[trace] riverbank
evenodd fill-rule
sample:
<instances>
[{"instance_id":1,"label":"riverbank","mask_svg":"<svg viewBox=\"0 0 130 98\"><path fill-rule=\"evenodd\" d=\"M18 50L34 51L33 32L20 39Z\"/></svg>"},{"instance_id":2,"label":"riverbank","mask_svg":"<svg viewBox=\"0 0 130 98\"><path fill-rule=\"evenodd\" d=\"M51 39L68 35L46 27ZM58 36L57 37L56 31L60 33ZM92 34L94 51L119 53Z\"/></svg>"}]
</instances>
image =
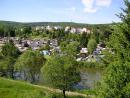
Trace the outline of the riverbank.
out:
<instances>
[{"instance_id":1,"label":"riverbank","mask_svg":"<svg viewBox=\"0 0 130 98\"><path fill-rule=\"evenodd\" d=\"M61 95L62 91L61 90L49 88L44 86L33 85L29 83L19 81L9 80L11 79L0 78L0 97L3 98L62 98L62 93ZM80 93L74 92L66 92L67 98L90 98L94 97L92 95L88 95Z\"/></svg>"}]
</instances>

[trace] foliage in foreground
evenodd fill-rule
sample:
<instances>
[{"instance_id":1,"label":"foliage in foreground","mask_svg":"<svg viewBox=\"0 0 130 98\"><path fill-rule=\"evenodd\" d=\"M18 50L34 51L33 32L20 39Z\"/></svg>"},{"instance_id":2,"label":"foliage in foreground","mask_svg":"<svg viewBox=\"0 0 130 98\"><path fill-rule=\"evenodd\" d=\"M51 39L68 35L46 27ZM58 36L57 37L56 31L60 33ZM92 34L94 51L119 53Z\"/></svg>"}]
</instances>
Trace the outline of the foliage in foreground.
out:
<instances>
[{"instance_id":1,"label":"foliage in foreground","mask_svg":"<svg viewBox=\"0 0 130 98\"><path fill-rule=\"evenodd\" d=\"M130 95L127 94L128 92L129 91L130 94L130 91L129 90L123 88L127 88L127 85L130 81L130 63L128 63L128 62L124 64L120 62L115 62L111 64L110 64L106 71L106 74L102 82L102 86L99 91L100 92L99 94L100 98L129 98L130 96ZM126 90L127 92L125 92Z\"/></svg>"},{"instance_id":2,"label":"foliage in foreground","mask_svg":"<svg viewBox=\"0 0 130 98\"><path fill-rule=\"evenodd\" d=\"M110 40L109 42L110 46L113 50L114 53L113 54L115 58L110 63L107 69L106 74L102 82L101 81L101 86L98 94L99 96L99 98L130 98L130 92L129 88L130 78L130 27L130 1L128 0L124 0L126 7L127 8L123 9L123 13L122 13L118 16L122 19L123 23L123 24L120 25L119 23L118 27L114 30L116 31L110 36Z\"/></svg>"},{"instance_id":3,"label":"foliage in foreground","mask_svg":"<svg viewBox=\"0 0 130 98\"><path fill-rule=\"evenodd\" d=\"M62 94L54 93L53 93L42 88L35 87L32 85L28 83L16 81L11 80L2 78L0 78L0 98L63 98L63 95ZM80 96L73 96L69 97L69 96L66 98L84 98Z\"/></svg>"}]
</instances>

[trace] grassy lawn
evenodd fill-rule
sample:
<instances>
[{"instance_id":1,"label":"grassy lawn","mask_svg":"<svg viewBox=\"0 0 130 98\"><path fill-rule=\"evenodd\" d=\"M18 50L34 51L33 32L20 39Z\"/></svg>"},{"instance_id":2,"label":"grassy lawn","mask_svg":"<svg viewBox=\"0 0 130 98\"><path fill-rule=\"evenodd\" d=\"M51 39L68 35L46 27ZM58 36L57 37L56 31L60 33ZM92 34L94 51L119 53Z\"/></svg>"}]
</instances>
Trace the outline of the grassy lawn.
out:
<instances>
[{"instance_id":1,"label":"grassy lawn","mask_svg":"<svg viewBox=\"0 0 130 98\"><path fill-rule=\"evenodd\" d=\"M24 82L16 81L8 79L2 78L0 78L0 98L63 98L62 94L55 94L42 88L36 87L31 84ZM82 98L84 97L72 96L70 97L66 97L69 98Z\"/></svg>"}]
</instances>

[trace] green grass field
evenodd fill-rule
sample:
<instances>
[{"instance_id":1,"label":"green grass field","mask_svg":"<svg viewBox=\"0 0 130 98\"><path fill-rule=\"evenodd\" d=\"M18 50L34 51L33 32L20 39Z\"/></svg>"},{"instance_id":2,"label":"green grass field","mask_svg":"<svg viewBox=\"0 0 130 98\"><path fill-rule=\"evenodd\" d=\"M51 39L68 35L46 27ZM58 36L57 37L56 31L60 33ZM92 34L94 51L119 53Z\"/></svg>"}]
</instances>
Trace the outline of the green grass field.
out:
<instances>
[{"instance_id":1,"label":"green grass field","mask_svg":"<svg viewBox=\"0 0 130 98\"><path fill-rule=\"evenodd\" d=\"M2 78L0 78L0 98L63 98L62 95L63 94L55 94L42 88L33 86L34 85L24 82L16 81L8 79ZM82 98L84 97L72 96L70 97L66 97L69 98Z\"/></svg>"}]
</instances>

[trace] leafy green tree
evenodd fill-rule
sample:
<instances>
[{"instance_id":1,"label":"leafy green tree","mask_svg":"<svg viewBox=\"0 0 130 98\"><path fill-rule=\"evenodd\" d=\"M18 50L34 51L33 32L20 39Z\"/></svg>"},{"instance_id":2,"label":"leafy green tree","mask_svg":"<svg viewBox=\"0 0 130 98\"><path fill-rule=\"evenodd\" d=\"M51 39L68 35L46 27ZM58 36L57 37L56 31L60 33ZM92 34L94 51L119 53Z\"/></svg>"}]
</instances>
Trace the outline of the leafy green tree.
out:
<instances>
[{"instance_id":1,"label":"leafy green tree","mask_svg":"<svg viewBox=\"0 0 130 98\"><path fill-rule=\"evenodd\" d=\"M78 52L79 43L75 41L76 42L73 42L69 43L66 47L66 51L68 55L76 56L76 55Z\"/></svg>"},{"instance_id":2,"label":"leafy green tree","mask_svg":"<svg viewBox=\"0 0 130 98\"><path fill-rule=\"evenodd\" d=\"M115 29L111 36L110 35L109 45L113 50L115 53L115 54L119 59L120 60L125 62L126 61L130 61L130 49L129 51L130 47L130 1L126 0L124 0L126 7L126 8L121 10L123 10L123 13L120 13L119 16L122 20L123 22L122 24L118 24L115 28Z\"/></svg>"},{"instance_id":3,"label":"leafy green tree","mask_svg":"<svg viewBox=\"0 0 130 98\"><path fill-rule=\"evenodd\" d=\"M7 57L8 56L16 58L20 55L20 52L17 47L16 48L12 40L11 40L5 44L2 48L2 51L1 52L3 56Z\"/></svg>"},{"instance_id":4,"label":"leafy green tree","mask_svg":"<svg viewBox=\"0 0 130 98\"><path fill-rule=\"evenodd\" d=\"M4 26L0 24L0 36L3 37L4 37Z\"/></svg>"},{"instance_id":5,"label":"leafy green tree","mask_svg":"<svg viewBox=\"0 0 130 98\"><path fill-rule=\"evenodd\" d=\"M72 42L71 42L67 44L67 42L62 42L61 45L61 49L64 53L72 56L76 56L76 55L78 52L79 43L76 41Z\"/></svg>"},{"instance_id":6,"label":"leafy green tree","mask_svg":"<svg viewBox=\"0 0 130 98\"><path fill-rule=\"evenodd\" d=\"M12 41L7 42L2 48L1 55L2 58L0 58L0 71L3 77L4 76L8 76L12 78L14 78L14 65L18 57L21 53L20 52L15 46Z\"/></svg>"},{"instance_id":7,"label":"leafy green tree","mask_svg":"<svg viewBox=\"0 0 130 98\"><path fill-rule=\"evenodd\" d=\"M126 98L130 98L130 83L128 83L123 89L123 93L125 97Z\"/></svg>"},{"instance_id":8,"label":"leafy green tree","mask_svg":"<svg viewBox=\"0 0 130 98\"><path fill-rule=\"evenodd\" d=\"M75 60L72 57L68 56L58 56L54 57L48 60L45 66L43 66L43 68L41 70L43 74L44 80L45 78L45 83L50 86L53 87L63 90L63 92L64 98L65 98L65 91L70 90L72 89L74 84L80 81L80 77L79 72L76 67L76 63L77 64Z\"/></svg>"},{"instance_id":9,"label":"leafy green tree","mask_svg":"<svg viewBox=\"0 0 130 98\"><path fill-rule=\"evenodd\" d=\"M23 26L25 27L21 26L22 27L18 28L20 30L17 30L21 32L18 33L21 38L27 38L32 32L32 28L29 26Z\"/></svg>"},{"instance_id":10,"label":"leafy green tree","mask_svg":"<svg viewBox=\"0 0 130 98\"><path fill-rule=\"evenodd\" d=\"M126 87L127 83L130 83L130 63L126 62L127 63L118 62L115 62L111 63L108 67L106 71L106 73L103 79L101 88L97 90L100 92L99 95L100 97L98 98L130 98L125 95L127 95L126 92L123 91L124 87Z\"/></svg>"},{"instance_id":11,"label":"leafy green tree","mask_svg":"<svg viewBox=\"0 0 130 98\"><path fill-rule=\"evenodd\" d=\"M4 78L4 76L12 78L14 78L14 65L16 61L16 59L12 57L7 57L0 60L0 71L1 75L0 76L3 76Z\"/></svg>"},{"instance_id":12,"label":"leafy green tree","mask_svg":"<svg viewBox=\"0 0 130 98\"><path fill-rule=\"evenodd\" d=\"M86 47L88 43L88 41L90 37L90 35L86 33L82 33L84 34L81 34L80 39L80 43L81 47Z\"/></svg>"},{"instance_id":13,"label":"leafy green tree","mask_svg":"<svg viewBox=\"0 0 130 98\"><path fill-rule=\"evenodd\" d=\"M15 35L15 28L13 26L9 25L4 25L3 32L4 30L3 34L4 32L4 37L14 37Z\"/></svg>"},{"instance_id":14,"label":"leafy green tree","mask_svg":"<svg viewBox=\"0 0 130 98\"><path fill-rule=\"evenodd\" d=\"M91 55L96 48L97 46L96 40L92 39L90 39L87 46L89 52Z\"/></svg>"},{"instance_id":15,"label":"leafy green tree","mask_svg":"<svg viewBox=\"0 0 130 98\"><path fill-rule=\"evenodd\" d=\"M35 83L37 79L36 78L37 76L38 78L40 74L40 70L44 63L45 63L45 59L43 55L38 51L35 51L29 50L25 52L18 58L18 59L15 65L15 69L16 71L24 73L24 75L28 81L29 80L31 79L31 82L34 83Z\"/></svg>"},{"instance_id":16,"label":"leafy green tree","mask_svg":"<svg viewBox=\"0 0 130 98\"><path fill-rule=\"evenodd\" d=\"M64 41L60 43L60 47L62 51L65 51L66 49L67 44L69 44L69 42L65 41Z\"/></svg>"},{"instance_id":17,"label":"leafy green tree","mask_svg":"<svg viewBox=\"0 0 130 98\"><path fill-rule=\"evenodd\" d=\"M93 29L93 33L91 35L91 39L95 39L98 44L99 42L99 34L100 34L98 29L94 28Z\"/></svg>"},{"instance_id":18,"label":"leafy green tree","mask_svg":"<svg viewBox=\"0 0 130 98\"><path fill-rule=\"evenodd\" d=\"M126 7L126 9L123 9L123 13L122 13L119 15L121 18L123 22L122 24L118 24L118 25L115 29L111 36L110 35L109 47L111 47L113 51L114 58L113 59L109 65L107 69L106 74L104 77L103 81L101 83L100 89L99 98L129 98L129 94L127 89L125 89L128 92L124 92L124 87L125 88L129 88L127 87L130 82L130 27L130 1L126 0L124 0Z\"/></svg>"},{"instance_id":19,"label":"leafy green tree","mask_svg":"<svg viewBox=\"0 0 130 98\"><path fill-rule=\"evenodd\" d=\"M66 40L73 41L78 41L79 43L80 39L80 35L78 34L66 33L65 36L65 42Z\"/></svg>"}]
</instances>

